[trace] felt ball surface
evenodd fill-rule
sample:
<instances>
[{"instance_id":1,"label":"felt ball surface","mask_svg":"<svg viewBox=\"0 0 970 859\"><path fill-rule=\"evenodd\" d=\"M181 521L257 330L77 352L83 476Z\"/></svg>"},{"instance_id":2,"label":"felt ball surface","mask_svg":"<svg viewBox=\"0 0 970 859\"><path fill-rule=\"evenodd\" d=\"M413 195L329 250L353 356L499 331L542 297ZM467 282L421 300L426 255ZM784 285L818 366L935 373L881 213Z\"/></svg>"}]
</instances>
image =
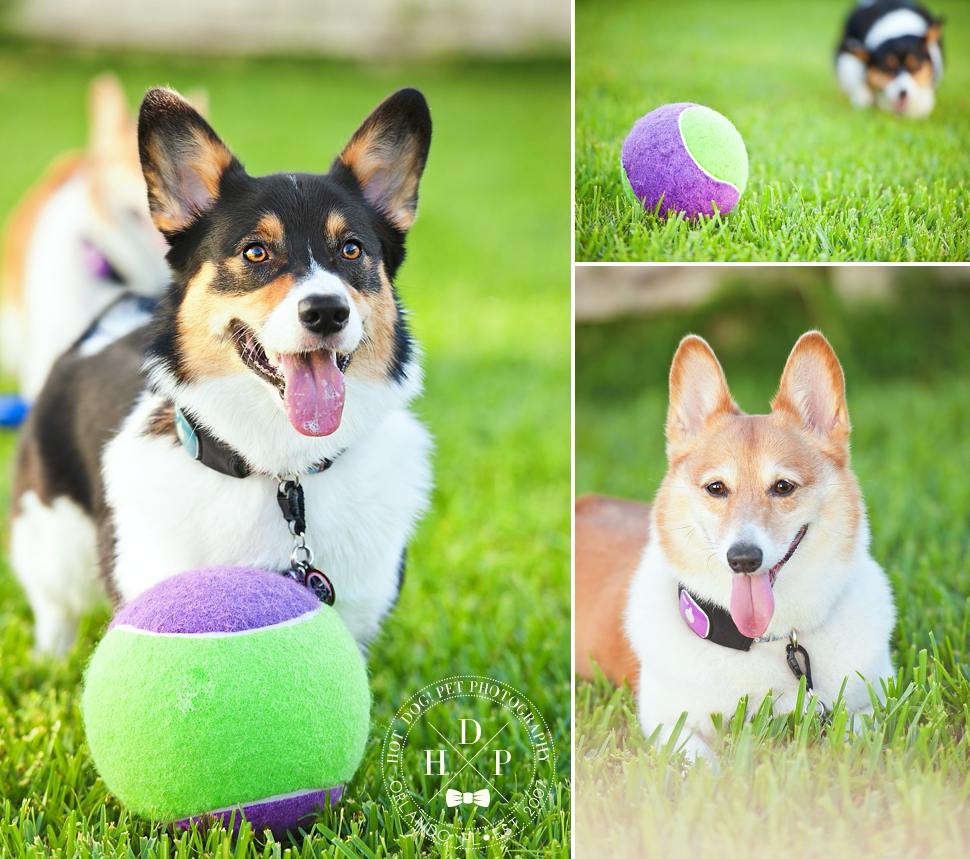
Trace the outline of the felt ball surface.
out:
<instances>
[{"instance_id":1,"label":"felt ball surface","mask_svg":"<svg viewBox=\"0 0 970 859\"><path fill-rule=\"evenodd\" d=\"M690 103L675 103L661 106L642 117L636 122L624 141L621 154L622 172L628 188L645 209L652 211L660 204L660 215L682 212L688 218L714 215L716 207L721 214L729 213L737 203L746 185L748 176L748 158L742 137L728 119L710 108Z\"/></svg>"},{"instance_id":2,"label":"felt ball surface","mask_svg":"<svg viewBox=\"0 0 970 859\"><path fill-rule=\"evenodd\" d=\"M337 613L296 583L279 574L241 568L214 568L181 574L158 584L121 609L97 648L86 671L81 707L93 759L108 788L130 809L141 816L184 822L212 814L228 822L234 811L237 826L241 811L254 827L281 832L297 825L318 806L336 802L361 761L369 728L370 693L361 652Z\"/></svg>"}]
</instances>

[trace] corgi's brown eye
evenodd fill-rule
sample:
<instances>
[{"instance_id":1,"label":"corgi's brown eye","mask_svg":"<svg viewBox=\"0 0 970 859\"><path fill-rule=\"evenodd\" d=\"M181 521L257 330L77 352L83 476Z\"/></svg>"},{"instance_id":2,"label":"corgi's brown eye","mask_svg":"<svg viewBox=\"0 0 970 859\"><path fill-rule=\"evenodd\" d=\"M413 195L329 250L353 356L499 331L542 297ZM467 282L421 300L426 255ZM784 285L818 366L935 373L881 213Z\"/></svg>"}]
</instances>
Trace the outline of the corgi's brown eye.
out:
<instances>
[{"instance_id":1,"label":"corgi's brown eye","mask_svg":"<svg viewBox=\"0 0 970 859\"><path fill-rule=\"evenodd\" d=\"M352 260L356 260L361 254L362 250L360 245L356 242L352 241L347 241L342 248L342 255L345 259Z\"/></svg>"},{"instance_id":2,"label":"corgi's brown eye","mask_svg":"<svg viewBox=\"0 0 970 859\"><path fill-rule=\"evenodd\" d=\"M793 483L784 479L779 480L773 485L772 490L776 495L788 495L792 493L796 487Z\"/></svg>"},{"instance_id":3,"label":"corgi's brown eye","mask_svg":"<svg viewBox=\"0 0 970 859\"><path fill-rule=\"evenodd\" d=\"M268 260L268 252L264 246L255 242L245 248L243 255L248 262L259 263Z\"/></svg>"},{"instance_id":4,"label":"corgi's brown eye","mask_svg":"<svg viewBox=\"0 0 970 859\"><path fill-rule=\"evenodd\" d=\"M919 59L914 55L910 54L905 57L905 65L907 69L911 72L915 71L919 68L920 64Z\"/></svg>"},{"instance_id":5,"label":"corgi's brown eye","mask_svg":"<svg viewBox=\"0 0 970 859\"><path fill-rule=\"evenodd\" d=\"M727 495L727 489L721 481L712 481L705 486L706 491L712 496L721 497Z\"/></svg>"},{"instance_id":6,"label":"corgi's brown eye","mask_svg":"<svg viewBox=\"0 0 970 859\"><path fill-rule=\"evenodd\" d=\"M886 58L886 66L890 69L896 70L899 66L899 61L898 57L894 54L889 54Z\"/></svg>"}]
</instances>

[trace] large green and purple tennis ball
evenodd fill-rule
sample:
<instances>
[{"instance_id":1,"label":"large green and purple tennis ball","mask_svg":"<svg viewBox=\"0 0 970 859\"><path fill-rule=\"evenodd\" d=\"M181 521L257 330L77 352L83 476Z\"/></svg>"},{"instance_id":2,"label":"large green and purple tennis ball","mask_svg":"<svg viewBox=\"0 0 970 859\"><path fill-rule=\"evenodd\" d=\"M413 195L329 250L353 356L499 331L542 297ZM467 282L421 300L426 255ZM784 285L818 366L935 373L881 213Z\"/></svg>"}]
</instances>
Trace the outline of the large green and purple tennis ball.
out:
<instances>
[{"instance_id":1,"label":"large green and purple tennis ball","mask_svg":"<svg viewBox=\"0 0 970 859\"><path fill-rule=\"evenodd\" d=\"M214 816L226 823L243 815L257 831L269 827L276 835L300 825L308 826L317 807L335 803L361 762L369 728L370 693L364 663L357 645L337 613L298 584L279 574L245 568L218 567L185 573L163 581L120 609L87 667L81 707L93 761L109 789L134 813L182 826Z\"/></svg>"},{"instance_id":2,"label":"large green and purple tennis ball","mask_svg":"<svg viewBox=\"0 0 970 859\"><path fill-rule=\"evenodd\" d=\"M647 210L652 211L660 204L660 215L681 212L689 219L714 215L716 207L721 214L729 213L739 200L748 179L748 157L742 138L730 120L710 108L690 103L675 103L661 106L642 117L633 126L622 147L621 162L628 189Z\"/></svg>"}]
</instances>

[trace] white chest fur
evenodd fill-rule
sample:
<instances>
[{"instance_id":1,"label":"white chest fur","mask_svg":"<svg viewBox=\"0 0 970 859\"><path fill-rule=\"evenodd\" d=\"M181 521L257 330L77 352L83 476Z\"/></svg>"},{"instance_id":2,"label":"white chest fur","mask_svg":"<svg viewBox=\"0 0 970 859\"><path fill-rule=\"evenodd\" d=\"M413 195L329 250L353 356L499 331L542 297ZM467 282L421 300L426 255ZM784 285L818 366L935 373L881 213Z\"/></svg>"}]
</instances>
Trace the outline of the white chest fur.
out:
<instances>
[{"instance_id":1,"label":"white chest fur","mask_svg":"<svg viewBox=\"0 0 970 859\"><path fill-rule=\"evenodd\" d=\"M682 713L687 712L686 729L696 733L686 746L689 755L706 754L714 733L710 715L718 712L730 718L742 696L748 695L749 715L771 692L775 714L789 711L795 707L798 682L786 663L785 638L769 643L756 643L745 653L701 639L681 617L678 607L678 583L685 575L667 560L658 540L647 547L632 580L624 624L640 666L638 705L641 724L647 737L661 725L661 741L665 741ZM832 580L841 582L837 601L801 628L798 637L811 654L815 691L823 705L830 708L844 688L845 704L850 711L870 711L869 681L879 694L880 680L893 674L888 642L896 616L886 575L868 554L868 532L862 523L854 555L848 562L830 560ZM793 581L797 574L789 569L778 580L779 599L812 606L798 592L819 581L818 571L801 583Z\"/></svg>"},{"instance_id":2,"label":"white chest fur","mask_svg":"<svg viewBox=\"0 0 970 859\"><path fill-rule=\"evenodd\" d=\"M140 402L115 439L106 447L103 459L107 501L112 509L116 546L113 576L119 593L126 602L159 581L183 571L214 565L234 565L287 570L294 542L277 504L277 479L257 474L241 480L220 474L193 460L170 436L145 435L144 426L157 401L149 397ZM371 432L356 440L326 472L301 477L306 502L307 542L314 554L314 564L330 578L336 594L335 606L359 643L367 644L397 597L400 558L418 519L427 507L431 487L430 436L411 414L402 408L389 411Z\"/></svg>"}]
</instances>

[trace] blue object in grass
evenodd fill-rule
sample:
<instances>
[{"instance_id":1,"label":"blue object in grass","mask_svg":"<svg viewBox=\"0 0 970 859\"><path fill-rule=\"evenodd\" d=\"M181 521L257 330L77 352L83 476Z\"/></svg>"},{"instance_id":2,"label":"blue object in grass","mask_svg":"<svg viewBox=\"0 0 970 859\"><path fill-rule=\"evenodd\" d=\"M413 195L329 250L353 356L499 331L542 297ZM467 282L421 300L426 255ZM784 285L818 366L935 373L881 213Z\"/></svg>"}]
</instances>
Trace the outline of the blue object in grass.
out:
<instances>
[{"instance_id":1,"label":"blue object in grass","mask_svg":"<svg viewBox=\"0 0 970 859\"><path fill-rule=\"evenodd\" d=\"M0 427L16 428L20 426L29 410L29 406L20 396L13 394L0 395Z\"/></svg>"}]
</instances>

